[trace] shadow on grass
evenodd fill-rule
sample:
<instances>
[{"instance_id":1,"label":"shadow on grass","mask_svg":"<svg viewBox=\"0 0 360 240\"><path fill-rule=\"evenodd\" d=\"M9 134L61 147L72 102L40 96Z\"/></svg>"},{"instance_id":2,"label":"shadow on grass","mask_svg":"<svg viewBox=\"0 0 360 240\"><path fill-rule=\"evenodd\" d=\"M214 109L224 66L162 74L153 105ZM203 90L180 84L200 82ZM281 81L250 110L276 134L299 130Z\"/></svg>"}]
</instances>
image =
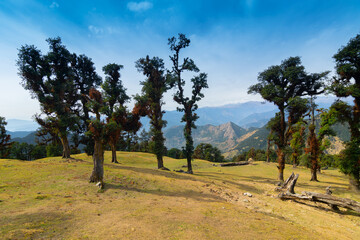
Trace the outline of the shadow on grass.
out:
<instances>
[{"instance_id":1,"label":"shadow on grass","mask_svg":"<svg viewBox=\"0 0 360 240\"><path fill-rule=\"evenodd\" d=\"M360 217L360 213L355 212L351 210L344 210L346 211L338 210L333 210L330 208L323 207L326 205L324 202L324 204L320 203L315 203L318 204L322 204L320 205L315 205L310 203L312 202L304 202L297 200L292 200L293 202L301 204L307 206L312 207L312 208L324 211L329 211L340 214L341 215L348 215L353 216ZM324 206L320 206L323 205L325 205Z\"/></svg>"},{"instance_id":2,"label":"shadow on grass","mask_svg":"<svg viewBox=\"0 0 360 240\"><path fill-rule=\"evenodd\" d=\"M222 201L220 202L226 201L223 199L215 195L203 193L191 190L189 190L178 192L174 192L165 190L157 189L155 190L151 189L142 189L135 187L129 187L118 184L108 183L106 183L105 186L104 190L105 192L110 189L122 190L127 191L131 191L141 193L153 194L154 195L172 197L177 197L190 198L197 201L208 202L217 202Z\"/></svg>"},{"instance_id":3,"label":"shadow on grass","mask_svg":"<svg viewBox=\"0 0 360 240\"><path fill-rule=\"evenodd\" d=\"M243 184L226 179L223 178L223 176L225 176L229 175L230 176L234 174L227 174L225 173L220 175L215 173L202 172L198 174L200 175L198 176L202 176L215 180L222 181L227 184L230 184L236 187L237 188L254 193L262 194L264 191L255 187L248 185ZM240 180L240 178L238 175L237 178L238 176Z\"/></svg>"},{"instance_id":4,"label":"shadow on grass","mask_svg":"<svg viewBox=\"0 0 360 240\"><path fill-rule=\"evenodd\" d=\"M61 212L40 211L35 213L14 214L10 215L2 215L0 221L0 228L1 236L5 239L50 239L52 238L66 235L71 227L71 223L72 215Z\"/></svg>"}]
</instances>

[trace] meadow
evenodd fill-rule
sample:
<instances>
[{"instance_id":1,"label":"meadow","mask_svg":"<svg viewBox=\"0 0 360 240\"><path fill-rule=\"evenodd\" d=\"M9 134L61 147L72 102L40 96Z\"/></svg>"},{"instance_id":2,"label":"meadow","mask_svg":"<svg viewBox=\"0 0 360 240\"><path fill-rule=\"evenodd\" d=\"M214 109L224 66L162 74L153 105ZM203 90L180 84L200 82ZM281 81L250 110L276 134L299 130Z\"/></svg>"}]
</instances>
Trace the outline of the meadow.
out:
<instances>
[{"instance_id":1,"label":"meadow","mask_svg":"<svg viewBox=\"0 0 360 240\"><path fill-rule=\"evenodd\" d=\"M93 166L92 158L84 154L74 155L72 159L64 159L57 157L28 161L0 159L0 239L357 239L360 235L360 215L349 210L333 211L326 205L317 203L303 203L279 200L275 189L277 170L275 163L257 162L245 166L221 167L217 164L201 160L193 160L194 175L172 171L182 169L186 171L186 161L164 157L164 163L171 171L157 170L156 155L145 153L117 152L119 164L111 164L111 152L105 152L104 174L105 188L100 190L95 185L88 182ZM336 169L323 170L318 177L321 182L310 182L310 169L286 165L285 172L286 179L293 171L300 175L295 192L310 191L324 193L327 186L331 186L334 195L360 201L360 194L348 191L348 179ZM251 197L243 194L250 193Z\"/></svg>"}]
</instances>

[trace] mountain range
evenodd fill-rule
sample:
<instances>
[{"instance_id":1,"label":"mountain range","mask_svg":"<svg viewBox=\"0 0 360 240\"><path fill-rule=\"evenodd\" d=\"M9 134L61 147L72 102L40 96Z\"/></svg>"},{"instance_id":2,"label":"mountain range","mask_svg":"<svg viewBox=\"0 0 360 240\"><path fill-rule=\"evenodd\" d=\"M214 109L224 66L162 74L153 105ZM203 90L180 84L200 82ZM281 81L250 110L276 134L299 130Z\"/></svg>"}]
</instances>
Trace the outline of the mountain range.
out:
<instances>
[{"instance_id":1,"label":"mountain range","mask_svg":"<svg viewBox=\"0 0 360 240\"><path fill-rule=\"evenodd\" d=\"M269 132L264 126L275 114L277 110L273 104L269 103L252 101L243 103L225 105L220 107L206 107L197 109L197 114L201 117L196 121L197 129L193 130L194 144L195 146L201 143L209 143L217 147L223 152L226 157L230 157L247 150L253 147L257 149L265 149L267 142L266 140ZM169 149L174 147L179 149L186 144L183 135L183 127L180 122L182 113L175 111L167 111L164 115L164 119L168 122L167 126L164 130L164 135L166 139L165 145ZM35 139L35 131L39 126L33 121L27 120L9 119L6 128L14 141L34 143ZM331 97L319 97L316 101L320 108L327 108L334 102L335 98ZM338 126L338 140L345 141L348 139L349 131L343 128ZM149 122L146 117L141 120L145 129L149 129Z\"/></svg>"}]
</instances>

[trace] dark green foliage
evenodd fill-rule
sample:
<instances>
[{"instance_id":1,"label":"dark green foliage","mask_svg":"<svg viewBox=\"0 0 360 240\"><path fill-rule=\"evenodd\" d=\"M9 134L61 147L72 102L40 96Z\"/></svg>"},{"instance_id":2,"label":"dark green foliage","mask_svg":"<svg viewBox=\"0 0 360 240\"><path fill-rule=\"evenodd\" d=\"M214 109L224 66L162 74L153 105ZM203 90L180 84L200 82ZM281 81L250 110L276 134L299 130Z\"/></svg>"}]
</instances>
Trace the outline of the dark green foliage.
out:
<instances>
[{"instance_id":1,"label":"dark green foliage","mask_svg":"<svg viewBox=\"0 0 360 240\"><path fill-rule=\"evenodd\" d=\"M36 118L39 124L47 129L50 129L52 133L58 135L61 140L63 147L63 157L66 158L70 157L70 150L69 143L67 138L68 132L75 129L77 125L77 118L75 111L77 107L78 95L74 80L75 76L74 71L71 65L73 61L73 56L61 42L60 38L47 39L50 51L44 56L35 46L24 45L19 50L17 64L23 87L31 92L32 96L39 101L41 108L42 114L46 115L45 120L41 119L39 114Z\"/></svg>"},{"instance_id":2,"label":"dark green foliage","mask_svg":"<svg viewBox=\"0 0 360 240\"><path fill-rule=\"evenodd\" d=\"M141 107L143 112L150 118L151 129L152 139L154 143L153 152L157 155L158 167L159 169L164 168L163 159L164 148L164 143L165 139L163 136L162 128L166 126L166 121L163 120L163 114L166 113L162 110L163 100L162 102L163 95L170 87L169 83L166 79L164 72L165 70L163 60L157 57L153 57L151 60L149 56L145 56L147 57L139 59L136 63L136 67L138 71L142 73L146 76L146 80L141 82L142 88L142 96L136 95L137 103L137 108Z\"/></svg>"},{"instance_id":3,"label":"dark green foliage","mask_svg":"<svg viewBox=\"0 0 360 240\"><path fill-rule=\"evenodd\" d=\"M7 123L3 117L0 117L0 158L5 158L9 155L12 143L10 142L11 138L9 134L7 134L5 127L7 124Z\"/></svg>"},{"instance_id":4,"label":"dark green foliage","mask_svg":"<svg viewBox=\"0 0 360 240\"><path fill-rule=\"evenodd\" d=\"M23 160L28 160L28 161L37 159L44 158L47 156L46 146L44 145L36 145L25 143L14 142L10 153L9 158ZM59 154L61 155L61 145Z\"/></svg>"},{"instance_id":5,"label":"dark green foliage","mask_svg":"<svg viewBox=\"0 0 360 240\"><path fill-rule=\"evenodd\" d=\"M88 126L90 119L90 111L87 106L88 99L88 95L91 88L95 88L99 87L102 82L101 78L96 72L94 64L91 59L84 55L79 55L73 54L72 61L71 65L74 72L74 82L80 101L79 108L76 114L80 117L79 128L75 134L80 134L79 139L79 143L85 144L85 151L88 155L92 155L94 143L92 139L86 136L84 133L89 130ZM74 152L74 149L71 150Z\"/></svg>"},{"instance_id":6,"label":"dark green foliage","mask_svg":"<svg viewBox=\"0 0 360 240\"><path fill-rule=\"evenodd\" d=\"M192 72L199 72L199 70L192 59L188 58L184 58L181 64L180 55L180 51L189 46L190 40L183 34L179 34L178 38L173 37L168 39L168 44L173 54L170 58L173 64L172 71L168 74L168 78L172 85L177 89L173 99L181 106L176 109L184 114L181 121L185 122L184 133L186 144L184 151L184 153L187 159L188 173L192 173L191 161L194 150L192 134L192 129L196 128L195 121L199 118L195 112L198 107L197 102L201 100L204 96L202 92L203 88L208 88L207 80L207 76L205 73L201 73L191 79L192 85L192 97L184 97L184 91L185 81L182 77L182 73L187 71Z\"/></svg>"},{"instance_id":7,"label":"dark green foliage","mask_svg":"<svg viewBox=\"0 0 360 240\"><path fill-rule=\"evenodd\" d=\"M123 106L130 98L126 93L126 88L123 87L122 82L120 79L121 75L120 76L120 71L123 67L124 66L120 65L113 63L114 64L109 64L103 67L103 70L106 75L104 83L102 84L103 94L104 101L108 104L104 112L109 118L112 114L116 105Z\"/></svg>"},{"instance_id":8,"label":"dark green foliage","mask_svg":"<svg viewBox=\"0 0 360 240\"><path fill-rule=\"evenodd\" d=\"M350 175L350 186L358 190L360 189L360 159L359 155L360 149L360 56L360 35L358 35L350 40L346 46L341 47L333 57L336 62L336 67L337 76L333 78L330 88L330 91L340 98L352 96L354 100L354 106L351 106L340 100L335 102L331 107L333 114L338 121L348 123L351 135L350 142L347 143L346 148L343 152L343 156L340 165L340 169L346 174Z\"/></svg>"},{"instance_id":9,"label":"dark green foliage","mask_svg":"<svg viewBox=\"0 0 360 240\"><path fill-rule=\"evenodd\" d=\"M112 162L118 163L116 155L116 150L117 144L123 133L127 128L129 121L128 117L130 114L124 105L130 98L126 93L126 89L123 85L120 79L121 76L120 71L124 66L116 64L112 63L114 64L109 64L103 67L103 70L106 75L105 80L102 86L103 91L104 103L104 107L100 111L107 116L106 133L108 137L108 142L111 148L112 152Z\"/></svg>"},{"instance_id":10,"label":"dark green foliage","mask_svg":"<svg viewBox=\"0 0 360 240\"><path fill-rule=\"evenodd\" d=\"M171 148L171 149L167 151L167 156L173 158L177 159L181 159L184 158L184 155L182 150L175 148Z\"/></svg>"},{"instance_id":11,"label":"dark green foliage","mask_svg":"<svg viewBox=\"0 0 360 240\"><path fill-rule=\"evenodd\" d=\"M201 159L206 160L213 162L222 162L224 161L224 157L222 156L220 151L218 148L214 147L210 144L201 143L196 147L194 151L193 158Z\"/></svg>"},{"instance_id":12,"label":"dark green foliage","mask_svg":"<svg viewBox=\"0 0 360 240\"><path fill-rule=\"evenodd\" d=\"M53 143L46 145L46 156L48 157L52 157L61 156L62 154L62 146L57 144L51 144Z\"/></svg>"}]
</instances>

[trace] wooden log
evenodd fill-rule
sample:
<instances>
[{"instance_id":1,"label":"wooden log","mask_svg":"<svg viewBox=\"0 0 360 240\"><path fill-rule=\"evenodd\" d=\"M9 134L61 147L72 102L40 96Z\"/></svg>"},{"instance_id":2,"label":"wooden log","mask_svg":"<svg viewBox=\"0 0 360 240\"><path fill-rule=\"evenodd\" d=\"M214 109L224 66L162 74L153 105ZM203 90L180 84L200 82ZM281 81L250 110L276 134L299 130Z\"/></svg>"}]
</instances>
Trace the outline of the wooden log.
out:
<instances>
[{"instance_id":1,"label":"wooden log","mask_svg":"<svg viewBox=\"0 0 360 240\"><path fill-rule=\"evenodd\" d=\"M222 167L236 166L247 165L250 163L248 161L244 161L240 162L237 162L225 163L219 165Z\"/></svg>"},{"instance_id":2,"label":"wooden log","mask_svg":"<svg viewBox=\"0 0 360 240\"><path fill-rule=\"evenodd\" d=\"M275 190L280 191L286 190L287 191L291 193L295 193L294 190L295 185L299 176L299 174L296 174L296 176L293 172L284 183L280 186L275 189Z\"/></svg>"},{"instance_id":3,"label":"wooden log","mask_svg":"<svg viewBox=\"0 0 360 240\"><path fill-rule=\"evenodd\" d=\"M282 200L306 200L308 201L324 203L330 206L334 209L338 207L342 207L348 209L350 209L356 212L360 213L360 203L356 201L350 199L337 197L327 194L323 194L305 191L301 193L303 194L297 194L288 192L279 194L279 198Z\"/></svg>"}]
</instances>

